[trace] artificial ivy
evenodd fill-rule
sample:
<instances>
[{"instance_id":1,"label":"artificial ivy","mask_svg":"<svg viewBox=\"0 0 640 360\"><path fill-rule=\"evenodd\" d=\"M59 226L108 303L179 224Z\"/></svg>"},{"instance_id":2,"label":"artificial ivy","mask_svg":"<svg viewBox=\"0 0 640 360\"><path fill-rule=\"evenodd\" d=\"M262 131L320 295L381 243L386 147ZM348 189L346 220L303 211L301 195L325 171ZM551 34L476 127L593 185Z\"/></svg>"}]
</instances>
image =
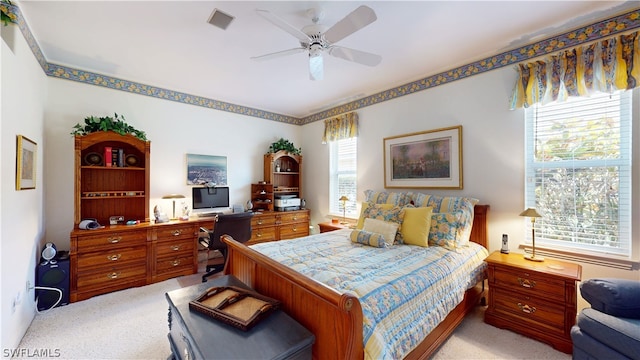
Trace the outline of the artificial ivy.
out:
<instances>
[{"instance_id":1,"label":"artificial ivy","mask_svg":"<svg viewBox=\"0 0 640 360\"><path fill-rule=\"evenodd\" d=\"M132 125L127 124L123 116L114 113L114 117L107 116L101 117L89 116L84 119L84 126L79 123L74 126L71 135L77 135L82 136L99 131L112 131L122 135L130 134L140 139L145 141L147 140L145 132L135 129Z\"/></svg>"},{"instance_id":2,"label":"artificial ivy","mask_svg":"<svg viewBox=\"0 0 640 360\"><path fill-rule=\"evenodd\" d=\"M296 148L292 142L283 138L280 138L279 140L271 144L269 148L268 153L274 153L279 151L284 150L294 155L301 155L302 148Z\"/></svg>"}]
</instances>

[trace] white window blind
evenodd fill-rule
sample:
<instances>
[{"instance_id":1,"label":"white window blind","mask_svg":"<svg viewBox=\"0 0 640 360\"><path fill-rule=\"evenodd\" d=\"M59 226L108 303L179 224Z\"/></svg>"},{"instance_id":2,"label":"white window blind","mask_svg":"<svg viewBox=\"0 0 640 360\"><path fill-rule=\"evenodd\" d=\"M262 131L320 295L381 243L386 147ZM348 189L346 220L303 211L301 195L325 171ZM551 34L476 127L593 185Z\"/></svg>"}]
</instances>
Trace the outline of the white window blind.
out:
<instances>
[{"instance_id":1,"label":"white window blind","mask_svg":"<svg viewBox=\"0 0 640 360\"><path fill-rule=\"evenodd\" d=\"M346 196L350 201L346 201L346 215L351 217L358 216L356 207L357 185L357 137L330 142L330 189L329 193L330 199L330 214L343 215L343 202L339 200L342 195Z\"/></svg>"},{"instance_id":2,"label":"white window blind","mask_svg":"<svg viewBox=\"0 0 640 360\"><path fill-rule=\"evenodd\" d=\"M565 102L532 107L525 110L526 122L525 152L526 156L525 197L526 207L535 207L542 216L535 221L536 245L564 249L579 253L585 250L590 252L630 256L631 220L631 91L599 95L588 98L578 98Z\"/></svg>"}]
</instances>

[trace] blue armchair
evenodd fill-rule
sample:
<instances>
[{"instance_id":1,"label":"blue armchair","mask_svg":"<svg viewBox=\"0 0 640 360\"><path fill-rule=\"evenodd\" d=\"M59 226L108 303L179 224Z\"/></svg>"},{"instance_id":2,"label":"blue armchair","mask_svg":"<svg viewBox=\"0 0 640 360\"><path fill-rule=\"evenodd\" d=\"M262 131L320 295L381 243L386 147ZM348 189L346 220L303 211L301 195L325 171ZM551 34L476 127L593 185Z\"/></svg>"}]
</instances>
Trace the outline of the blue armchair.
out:
<instances>
[{"instance_id":1,"label":"blue armchair","mask_svg":"<svg viewBox=\"0 0 640 360\"><path fill-rule=\"evenodd\" d=\"M594 359L640 359L640 281L607 278L587 280L580 285L581 295L592 306L582 310L578 316L576 324L572 327L571 334L573 345L573 360Z\"/></svg>"}]
</instances>

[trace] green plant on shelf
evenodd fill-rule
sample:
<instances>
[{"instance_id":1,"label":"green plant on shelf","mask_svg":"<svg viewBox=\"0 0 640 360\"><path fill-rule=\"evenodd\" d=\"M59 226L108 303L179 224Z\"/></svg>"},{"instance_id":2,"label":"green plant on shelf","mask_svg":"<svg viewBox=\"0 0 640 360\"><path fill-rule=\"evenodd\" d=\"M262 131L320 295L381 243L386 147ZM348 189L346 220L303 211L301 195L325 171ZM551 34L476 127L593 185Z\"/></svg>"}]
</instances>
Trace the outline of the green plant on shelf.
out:
<instances>
[{"instance_id":1,"label":"green plant on shelf","mask_svg":"<svg viewBox=\"0 0 640 360\"><path fill-rule=\"evenodd\" d=\"M94 132L103 131L112 131L122 135L130 134L140 139L145 141L147 140L145 132L134 128L134 127L126 123L124 116L114 113L114 117L107 116L103 117L89 116L84 119L84 126L79 123L74 126L71 135L76 135L83 136Z\"/></svg>"},{"instance_id":2,"label":"green plant on shelf","mask_svg":"<svg viewBox=\"0 0 640 360\"><path fill-rule=\"evenodd\" d=\"M269 148L268 153L274 153L283 150L289 152L290 154L297 155L301 155L302 148L296 148L292 142L283 138L280 138L279 140L271 144Z\"/></svg>"}]
</instances>

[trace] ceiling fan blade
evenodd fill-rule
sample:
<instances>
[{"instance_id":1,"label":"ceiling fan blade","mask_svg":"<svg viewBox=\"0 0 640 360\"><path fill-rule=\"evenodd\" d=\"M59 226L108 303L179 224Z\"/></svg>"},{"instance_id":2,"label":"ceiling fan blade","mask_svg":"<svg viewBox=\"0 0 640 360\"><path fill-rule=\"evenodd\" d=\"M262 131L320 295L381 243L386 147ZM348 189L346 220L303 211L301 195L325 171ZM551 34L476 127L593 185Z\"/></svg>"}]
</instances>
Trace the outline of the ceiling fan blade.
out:
<instances>
[{"instance_id":1,"label":"ceiling fan blade","mask_svg":"<svg viewBox=\"0 0 640 360\"><path fill-rule=\"evenodd\" d=\"M377 17L374 10L364 5L362 5L353 11L326 31L324 35L326 40L330 43L335 43L375 21Z\"/></svg>"},{"instance_id":2,"label":"ceiling fan blade","mask_svg":"<svg viewBox=\"0 0 640 360\"><path fill-rule=\"evenodd\" d=\"M309 56L309 74L311 80L323 80L323 57L321 53L320 53L315 56Z\"/></svg>"},{"instance_id":3,"label":"ceiling fan blade","mask_svg":"<svg viewBox=\"0 0 640 360\"><path fill-rule=\"evenodd\" d=\"M292 35L302 42L307 43L309 42L309 37L305 33L294 27L277 16L268 11L264 10L256 9L257 14L261 16L270 22L286 32Z\"/></svg>"},{"instance_id":4,"label":"ceiling fan blade","mask_svg":"<svg viewBox=\"0 0 640 360\"><path fill-rule=\"evenodd\" d=\"M380 63L382 59L379 55L357 50L343 47L339 46L331 46L328 51L330 55L350 61L369 66L376 66Z\"/></svg>"},{"instance_id":5,"label":"ceiling fan blade","mask_svg":"<svg viewBox=\"0 0 640 360\"><path fill-rule=\"evenodd\" d=\"M301 48L295 48L281 51L267 54L258 56L251 57L250 59L258 61L270 60L271 59L280 57L294 54L305 51L307 49L303 47L299 47Z\"/></svg>"}]
</instances>

